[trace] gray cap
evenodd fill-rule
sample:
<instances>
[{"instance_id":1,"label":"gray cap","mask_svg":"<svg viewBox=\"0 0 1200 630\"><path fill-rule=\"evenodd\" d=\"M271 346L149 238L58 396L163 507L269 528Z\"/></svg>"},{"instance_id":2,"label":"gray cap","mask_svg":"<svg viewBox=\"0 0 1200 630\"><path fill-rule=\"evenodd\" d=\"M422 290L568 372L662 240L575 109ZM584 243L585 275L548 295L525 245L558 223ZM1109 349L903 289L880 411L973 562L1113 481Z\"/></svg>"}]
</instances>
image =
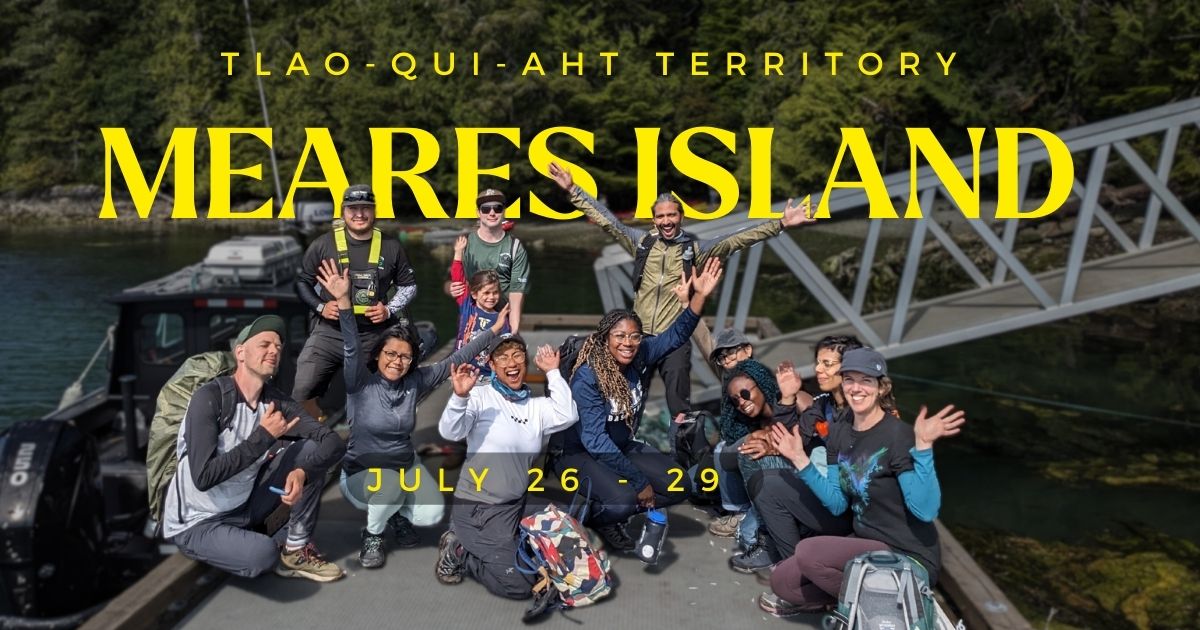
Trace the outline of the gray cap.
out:
<instances>
[{"instance_id":1,"label":"gray cap","mask_svg":"<svg viewBox=\"0 0 1200 630\"><path fill-rule=\"evenodd\" d=\"M887 366L886 361L882 354L871 348L857 348L844 352L838 374L844 374L848 372L856 372L878 378L887 375Z\"/></svg>"},{"instance_id":2,"label":"gray cap","mask_svg":"<svg viewBox=\"0 0 1200 630\"><path fill-rule=\"evenodd\" d=\"M263 315L254 320L252 323L243 328L237 337L235 342L235 346L242 345L251 338L263 332L274 332L278 334L281 342L285 339L285 324L283 319L276 315Z\"/></svg>"},{"instance_id":3,"label":"gray cap","mask_svg":"<svg viewBox=\"0 0 1200 630\"><path fill-rule=\"evenodd\" d=\"M489 359L503 343L510 341L516 342L520 345L522 350L527 352L527 345L523 338L518 334L514 333L507 333L505 334L496 336L488 345L487 352Z\"/></svg>"},{"instance_id":4,"label":"gray cap","mask_svg":"<svg viewBox=\"0 0 1200 630\"><path fill-rule=\"evenodd\" d=\"M375 205L375 197L370 186L365 184L351 185L344 191L342 203L343 206L350 205Z\"/></svg>"},{"instance_id":5,"label":"gray cap","mask_svg":"<svg viewBox=\"0 0 1200 630\"><path fill-rule=\"evenodd\" d=\"M745 345L749 345L750 341L742 332L732 328L726 328L719 332L716 337L712 351L710 354L710 359L715 361L718 354L723 350L735 348Z\"/></svg>"}]
</instances>

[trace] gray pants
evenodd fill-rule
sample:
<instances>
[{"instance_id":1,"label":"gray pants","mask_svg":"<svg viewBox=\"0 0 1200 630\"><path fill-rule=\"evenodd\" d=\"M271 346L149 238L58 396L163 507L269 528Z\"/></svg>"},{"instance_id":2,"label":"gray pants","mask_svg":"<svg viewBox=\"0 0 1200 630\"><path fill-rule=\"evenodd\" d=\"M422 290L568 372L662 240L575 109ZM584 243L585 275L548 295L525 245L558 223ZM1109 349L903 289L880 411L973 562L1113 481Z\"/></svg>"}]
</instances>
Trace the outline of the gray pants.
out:
<instances>
[{"instance_id":1,"label":"gray pants","mask_svg":"<svg viewBox=\"0 0 1200 630\"><path fill-rule=\"evenodd\" d=\"M315 446L314 442L303 440L295 443L279 442L269 451L275 455L260 469L255 487L246 503L241 508L200 522L173 537L172 541L185 556L242 577L255 577L273 568L279 556L279 547L285 538L297 541L307 541L314 531L325 477L324 470L308 478L300 502L292 507L287 527L279 530L273 539L264 533L266 519L280 504L280 496L270 491L269 486L283 487L287 476L295 467L297 459Z\"/></svg>"},{"instance_id":2,"label":"gray pants","mask_svg":"<svg viewBox=\"0 0 1200 630\"><path fill-rule=\"evenodd\" d=\"M464 550L463 560L466 573L479 582L490 592L499 596L512 599L526 599L531 597L535 576L527 575L516 570L516 554L518 541L519 523L525 512L525 499L507 503L489 504L466 500L455 497L451 512L451 528L457 536Z\"/></svg>"},{"instance_id":3,"label":"gray pants","mask_svg":"<svg viewBox=\"0 0 1200 630\"><path fill-rule=\"evenodd\" d=\"M301 402L323 396L333 378L341 368L344 360L343 341L340 329L336 326L321 320L315 324L298 357L292 395L294 400ZM374 330L359 330L359 351L368 357L386 328L379 328Z\"/></svg>"},{"instance_id":4,"label":"gray pants","mask_svg":"<svg viewBox=\"0 0 1200 630\"><path fill-rule=\"evenodd\" d=\"M754 474L747 486L761 522L760 535L765 534L772 560L777 562L792 556L800 540L817 535L836 536L848 536L852 529L849 511L840 516L834 516L824 506L804 481L798 478L793 470L769 469Z\"/></svg>"}]
</instances>

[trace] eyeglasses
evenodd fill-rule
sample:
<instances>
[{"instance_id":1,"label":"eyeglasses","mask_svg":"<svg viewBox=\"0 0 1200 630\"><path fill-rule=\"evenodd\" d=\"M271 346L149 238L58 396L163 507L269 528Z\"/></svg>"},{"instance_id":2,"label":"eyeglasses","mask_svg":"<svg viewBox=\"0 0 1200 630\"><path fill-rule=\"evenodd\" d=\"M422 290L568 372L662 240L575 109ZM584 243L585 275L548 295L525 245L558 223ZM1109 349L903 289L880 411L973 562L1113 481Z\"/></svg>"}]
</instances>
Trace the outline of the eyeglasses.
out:
<instances>
[{"instance_id":1,"label":"eyeglasses","mask_svg":"<svg viewBox=\"0 0 1200 630\"><path fill-rule=\"evenodd\" d=\"M498 356L492 357L492 361L498 366L504 366L517 364L518 365L526 363L526 353L521 351L513 352Z\"/></svg>"},{"instance_id":2,"label":"eyeglasses","mask_svg":"<svg viewBox=\"0 0 1200 630\"><path fill-rule=\"evenodd\" d=\"M414 358L411 354L404 354L394 351L385 350L381 353L387 362L398 362L403 365L411 364Z\"/></svg>"},{"instance_id":3,"label":"eyeglasses","mask_svg":"<svg viewBox=\"0 0 1200 630\"><path fill-rule=\"evenodd\" d=\"M815 366L819 367L823 366L827 370L831 370L836 366L840 365L840 361L822 360L815 361Z\"/></svg>"},{"instance_id":4,"label":"eyeglasses","mask_svg":"<svg viewBox=\"0 0 1200 630\"><path fill-rule=\"evenodd\" d=\"M638 345L642 342L644 335L640 333L633 333L629 334L623 333L610 333L610 336L620 344L627 343L634 345Z\"/></svg>"},{"instance_id":5,"label":"eyeglasses","mask_svg":"<svg viewBox=\"0 0 1200 630\"><path fill-rule=\"evenodd\" d=\"M486 204L480 207L479 212L481 214L499 214L503 212L503 206L500 204Z\"/></svg>"},{"instance_id":6,"label":"eyeglasses","mask_svg":"<svg viewBox=\"0 0 1200 630\"><path fill-rule=\"evenodd\" d=\"M356 190L345 193L343 200L343 204L354 202L367 202L373 204L375 203L375 198L373 192L369 190Z\"/></svg>"},{"instance_id":7,"label":"eyeglasses","mask_svg":"<svg viewBox=\"0 0 1200 630\"><path fill-rule=\"evenodd\" d=\"M740 352L741 353L749 348L749 346L744 345L725 350L717 356L717 362L723 367L730 368L732 364L736 363Z\"/></svg>"}]
</instances>

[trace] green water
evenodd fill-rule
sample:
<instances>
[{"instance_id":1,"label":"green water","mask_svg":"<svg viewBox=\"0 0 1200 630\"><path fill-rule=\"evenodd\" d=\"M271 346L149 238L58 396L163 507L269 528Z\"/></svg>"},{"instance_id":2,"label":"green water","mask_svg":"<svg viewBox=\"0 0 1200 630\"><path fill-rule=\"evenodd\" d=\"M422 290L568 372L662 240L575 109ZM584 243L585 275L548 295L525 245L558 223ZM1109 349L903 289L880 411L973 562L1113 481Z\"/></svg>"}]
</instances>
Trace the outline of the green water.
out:
<instances>
[{"instance_id":1,"label":"green water","mask_svg":"<svg viewBox=\"0 0 1200 630\"><path fill-rule=\"evenodd\" d=\"M1146 417L1200 421L1200 364L1190 351L1200 345L1200 328L1155 321L1142 336L1170 340L1147 349L1146 340L1095 333L1104 314L1014 332L892 361L893 373L950 384L943 386L897 379L897 392L902 411L910 418L921 403L933 406L952 402L968 409L969 425L962 436L938 445L938 467L945 493L943 519L949 524L988 527L1043 539L1077 541L1129 521L1144 523L1171 535L1200 542L1200 504L1194 491L1158 486L1111 487L1084 480L1076 485L1049 480L1037 470L1047 462L1085 458L1117 458L1144 452L1200 451L1200 430L1097 412L1084 413L951 388L956 385L1094 407ZM103 300L123 288L161 275L202 258L210 245L230 235L215 231L156 234L33 232L0 232L0 276L7 302L5 334L0 336L0 427L20 419L39 417L56 406L64 388L78 376L116 316L116 308ZM528 299L527 312L600 314L601 306L591 265L597 252L550 245L533 250L533 289ZM434 320L444 339L454 328L456 313L453 301L442 293L450 249L411 244L406 247L418 275L419 294L412 308L416 318ZM88 390L104 382L103 360L84 381ZM757 300L772 301L772 288L759 288Z\"/></svg>"}]
</instances>

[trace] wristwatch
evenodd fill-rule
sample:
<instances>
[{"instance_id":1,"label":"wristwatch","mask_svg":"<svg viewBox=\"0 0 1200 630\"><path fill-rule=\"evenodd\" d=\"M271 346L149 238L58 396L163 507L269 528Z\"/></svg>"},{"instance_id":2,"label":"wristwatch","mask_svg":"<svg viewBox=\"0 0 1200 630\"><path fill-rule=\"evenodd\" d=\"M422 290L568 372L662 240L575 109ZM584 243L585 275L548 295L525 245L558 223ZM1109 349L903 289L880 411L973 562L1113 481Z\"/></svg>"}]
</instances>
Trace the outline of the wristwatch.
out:
<instances>
[{"instance_id":1,"label":"wristwatch","mask_svg":"<svg viewBox=\"0 0 1200 630\"><path fill-rule=\"evenodd\" d=\"M327 303L323 302L317 306L315 310L318 315L322 314L323 310Z\"/></svg>"}]
</instances>

